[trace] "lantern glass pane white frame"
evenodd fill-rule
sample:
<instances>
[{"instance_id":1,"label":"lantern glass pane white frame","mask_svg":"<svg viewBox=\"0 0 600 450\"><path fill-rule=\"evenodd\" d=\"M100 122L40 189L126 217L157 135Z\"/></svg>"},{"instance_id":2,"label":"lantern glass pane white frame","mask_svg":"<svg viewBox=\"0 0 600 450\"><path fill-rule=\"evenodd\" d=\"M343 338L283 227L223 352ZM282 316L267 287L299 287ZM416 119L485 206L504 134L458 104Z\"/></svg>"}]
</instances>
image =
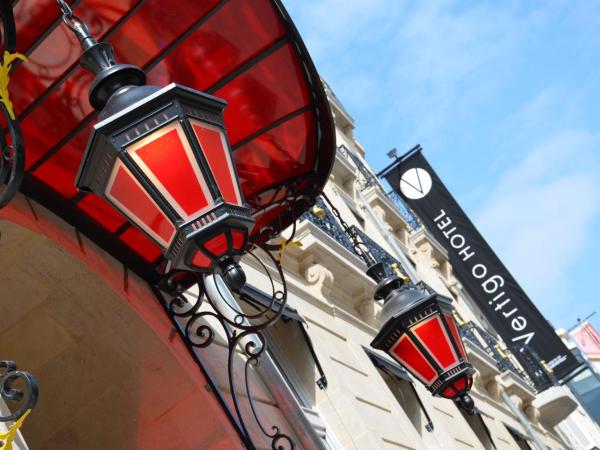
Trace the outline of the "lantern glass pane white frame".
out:
<instances>
[{"instance_id":1,"label":"lantern glass pane white frame","mask_svg":"<svg viewBox=\"0 0 600 450\"><path fill-rule=\"evenodd\" d=\"M371 346L385 351L431 391L433 395L449 398L457 398L471 389L473 368L468 360L460 334L452 315L452 307L449 299L434 293L411 305L388 320L373 341Z\"/></svg>"},{"instance_id":2,"label":"lantern glass pane white frame","mask_svg":"<svg viewBox=\"0 0 600 450\"><path fill-rule=\"evenodd\" d=\"M244 202L223 121L224 100L173 83L147 96L101 121L95 126L80 168L76 183L79 189L97 194L104 198L161 248L172 268L208 272L225 259L238 259L245 249L254 220Z\"/></svg>"}]
</instances>

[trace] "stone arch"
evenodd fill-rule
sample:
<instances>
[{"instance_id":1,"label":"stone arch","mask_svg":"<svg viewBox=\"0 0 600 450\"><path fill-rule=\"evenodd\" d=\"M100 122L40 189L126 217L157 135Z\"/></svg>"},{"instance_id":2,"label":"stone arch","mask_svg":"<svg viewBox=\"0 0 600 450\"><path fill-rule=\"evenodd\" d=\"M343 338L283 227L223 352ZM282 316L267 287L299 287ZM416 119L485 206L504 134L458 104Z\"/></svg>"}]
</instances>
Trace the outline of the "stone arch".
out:
<instances>
[{"instance_id":1,"label":"stone arch","mask_svg":"<svg viewBox=\"0 0 600 450\"><path fill-rule=\"evenodd\" d=\"M109 255L48 210L20 194L0 215L0 359L14 359L19 366L36 377L40 385L40 400L22 428L25 440L32 449L58 450L131 449L160 449L241 448L239 438L212 393L206 389L207 383L179 339L170 339L171 325L146 283Z\"/></svg>"}]
</instances>

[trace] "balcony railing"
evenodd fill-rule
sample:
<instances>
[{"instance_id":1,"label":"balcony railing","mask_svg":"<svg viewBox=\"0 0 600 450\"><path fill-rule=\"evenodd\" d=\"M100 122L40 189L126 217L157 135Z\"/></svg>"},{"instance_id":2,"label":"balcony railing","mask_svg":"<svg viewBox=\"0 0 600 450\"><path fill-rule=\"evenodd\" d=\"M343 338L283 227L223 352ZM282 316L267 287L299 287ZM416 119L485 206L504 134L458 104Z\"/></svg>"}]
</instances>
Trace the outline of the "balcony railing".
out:
<instances>
[{"instance_id":1,"label":"balcony railing","mask_svg":"<svg viewBox=\"0 0 600 450\"><path fill-rule=\"evenodd\" d=\"M397 275L396 269L405 277L408 277L407 273L405 269L398 260L391 255L375 242L361 230L357 227L353 225L351 228L352 232L358 236L360 240L374 257L376 261L384 263L387 276Z\"/></svg>"},{"instance_id":2,"label":"balcony railing","mask_svg":"<svg viewBox=\"0 0 600 450\"><path fill-rule=\"evenodd\" d=\"M519 357L524 370L532 381L538 392L540 392L552 386L558 385L558 381L551 371L545 367L537 353L526 345L524 348L520 349L516 347L510 349L514 355L519 351Z\"/></svg>"},{"instance_id":3,"label":"balcony railing","mask_svg":"<svg viewBox=\"0 0 600 450\"><path fill-rule=\"evenodd\" d=\"M522 379L538 392L556 384L556 380L543 366L540 361L530 349L524 347L520 354L521 360L525 360L525 362L520 361L522 368L516 365L511 358L517 350L503 350L498 340L478 325L472 322L469 322L462 326L462 333L465 338L486 352L495 361L496 365L501 372L510 371Z\"/></svg>"},{"instance_id":4,"label":"balcony railing","mask_svg":"<svg viewBox=\"0 0 600 450\"><path fill-rule=\"evenodd\" d=\"M358 169L361 175L362 179L361 185L363 189L375 186L380 189L380 185L377 180L375 175L363 164L362 160L346 147L342 145L337 148L338 153L342 156L349 162L353 163ZM405 219L411 230L417 230L421 225L420 220L394 191L389 192L384 194L390 201L392 207Z\"/></svg>"},{"instance_id":5,"label":"balcony railing","mask_svg":"<svg viewBox=\"0 0 600 450\"><path fill-rule=\"evenodd\" d=\"M417 230L421 225L421 221L410 209L404 202L398 194L393 190L391 190L385 194L386 196L393 204L404 218L408 224L411 230Z\"/></svg>"},{"instance_id":6,"label":"balcony railing","mask_svg":"<svg viewBox=\"0 0 600 450\"><path fill-rule=\"evenodd\" d=\"M320 208L324 213L318 216L310 212L305 213L300 219L300 221L308 220L314 224L340 244L354 253L352 242L344 230L331 211L327 206L321 197L317 197L316 202L316 206Z\"/></svg>"},{"instance_id":7,"label":"balcony railing","mask_svg":"<svg viewBox=\"0 0 600 450\"><path fill-rule=\"evenodd\" d=\"M309 212L304 214L300 220L308 220L314 224L344 247L358 256L361 256L356 250L352 241L332 212L321 198L317 197L316 205L324 212L319 216ZM404 268L399 261L377 244L358 227L351 225L349 231L358 237L364 249L368 250L377 262L383 262L388 276L397 275L396 268L403 276L407 276Z\"/></svg>"}]
</instances>

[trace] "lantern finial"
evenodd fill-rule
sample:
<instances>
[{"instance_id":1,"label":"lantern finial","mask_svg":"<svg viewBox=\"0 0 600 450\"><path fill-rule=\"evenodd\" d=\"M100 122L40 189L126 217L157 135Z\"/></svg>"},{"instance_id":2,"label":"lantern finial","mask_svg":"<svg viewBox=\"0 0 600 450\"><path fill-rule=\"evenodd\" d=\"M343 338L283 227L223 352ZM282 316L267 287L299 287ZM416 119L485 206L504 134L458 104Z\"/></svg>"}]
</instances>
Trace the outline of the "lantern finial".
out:
<instances>
[{"instance_id":1,"label":"lantern finial","mask_svg":"<svg viewBox=\"0 0 600 450\"><path fill-rule=\"evenodd\" d=\"M471 415L475 414L475 404L473 399L469 394L465 394L458 397L454 400L458 407L459 407L464 410L467 414Z\"/></svg>"},{"instance_id":2,"label":"lantern finial","mask_svg":"<svg viewBox=\"0 0 600 450\"><path fill-rule=\"evenodd\" d=\"M84 51L80 59L81 66L96 75L89 92L89 102L97 110L102 112L103 118L110 116L113 111L103 111L109 100L117 91L122 99L126 94L130 98L128 102L130 104L148 95L148 89L143 89L138 95L132 96L133 88L146 85L146 74L137 66L126 64L117 64L114 57L114 49L110 44L103 42L99 43L91 34L86 24L74 14L66 2L57 0L63 13L62 19L65 24L77 37ZM121 108L125 105L120 104Z\"/></svg>"}]
</instances>

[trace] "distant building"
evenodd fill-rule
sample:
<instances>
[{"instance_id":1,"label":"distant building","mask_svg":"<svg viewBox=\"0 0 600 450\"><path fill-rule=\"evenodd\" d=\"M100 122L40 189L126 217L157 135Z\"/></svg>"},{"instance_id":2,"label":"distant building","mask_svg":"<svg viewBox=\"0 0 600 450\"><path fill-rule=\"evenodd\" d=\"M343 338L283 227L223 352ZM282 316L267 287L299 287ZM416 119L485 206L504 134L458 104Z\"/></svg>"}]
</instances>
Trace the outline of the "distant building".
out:
<instances>
[{"instance_id":1,"label":"distant building","mask_svg":"<svg viewBox=\"0 0 600 450\"><path fill-rule=\"evenodd\" d=\"M575 373L571 379L567 384L578 399L582 406L593 419L600 424L600 336L597 330L588 322L584 321L575 328L567 332L563 331L559 332L570 347L572 352L583 365L581 369Z\"/></svg>"}]
</instances>

